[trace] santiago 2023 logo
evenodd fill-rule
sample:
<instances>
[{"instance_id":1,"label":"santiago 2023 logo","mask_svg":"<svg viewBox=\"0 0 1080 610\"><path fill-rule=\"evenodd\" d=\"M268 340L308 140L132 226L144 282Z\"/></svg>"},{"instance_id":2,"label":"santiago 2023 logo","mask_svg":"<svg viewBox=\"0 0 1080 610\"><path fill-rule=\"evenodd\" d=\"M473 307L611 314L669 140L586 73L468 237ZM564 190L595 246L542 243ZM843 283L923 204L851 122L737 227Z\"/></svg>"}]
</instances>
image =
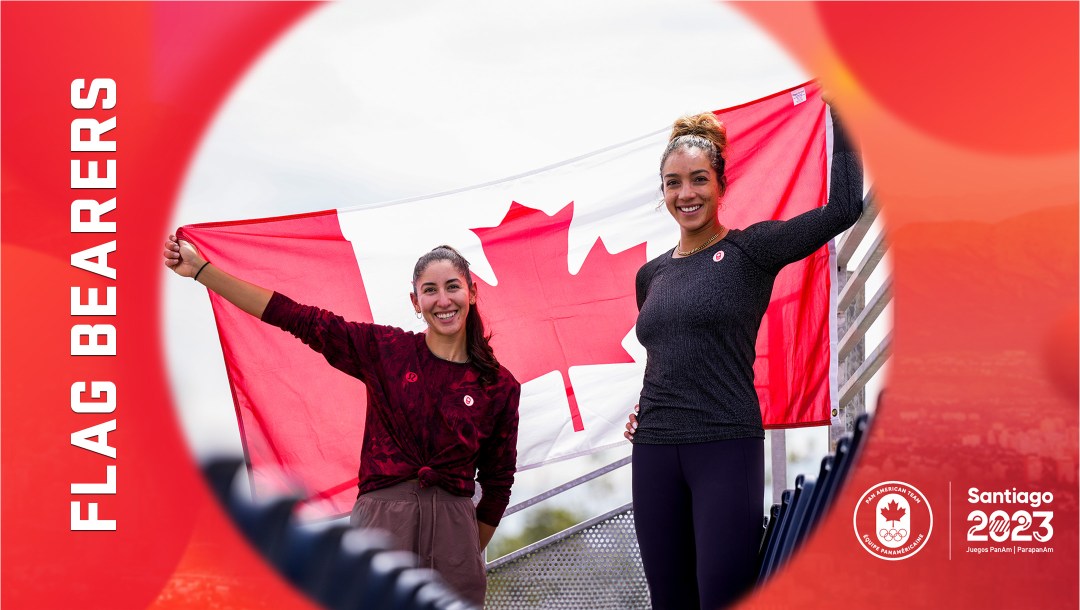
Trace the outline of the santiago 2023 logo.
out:
<instances>
[{"instance_id":1,"label":"santiago 2023 logo","mask_svg":"<svg viewBox=\"0 0 1080 610\"><path fill-rule=\"evenodd\" d=\"M856 535L861 545L872 555L890 561L905 559L917 553L928 542L933 526L933 514L925 495L912 485L897 481L888 481L873 486L862 495L855 509L853 521Z\"/></svg>"}]
</instances>

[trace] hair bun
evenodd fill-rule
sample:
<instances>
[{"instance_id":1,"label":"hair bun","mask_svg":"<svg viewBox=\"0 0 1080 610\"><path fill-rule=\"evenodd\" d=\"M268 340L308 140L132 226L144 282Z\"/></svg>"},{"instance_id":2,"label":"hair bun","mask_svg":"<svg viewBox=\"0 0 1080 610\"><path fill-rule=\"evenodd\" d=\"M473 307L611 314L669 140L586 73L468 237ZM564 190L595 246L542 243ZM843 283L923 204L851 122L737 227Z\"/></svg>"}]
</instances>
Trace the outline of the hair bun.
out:
<instances>
[{"instance_id":1,"label":"hair bun","mask_svg":"<svg viewBox=\"0 0 1080 610\"><path fill-rule=\"evenodd\" d=\"M711 111L700 114L682 117L675 121L669 142L681 136L696 136L704 138L712 142L722 156L727 146L727 137L726 128Z\"/></svg>"}]
</instances>

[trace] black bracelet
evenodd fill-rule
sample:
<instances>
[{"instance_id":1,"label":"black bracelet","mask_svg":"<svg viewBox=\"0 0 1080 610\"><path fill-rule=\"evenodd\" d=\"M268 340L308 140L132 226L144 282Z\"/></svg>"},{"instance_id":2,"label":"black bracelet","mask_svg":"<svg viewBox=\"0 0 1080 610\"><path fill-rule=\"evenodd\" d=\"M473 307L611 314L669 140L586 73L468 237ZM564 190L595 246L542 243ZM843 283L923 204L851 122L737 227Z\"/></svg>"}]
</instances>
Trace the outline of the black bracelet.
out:
<instances>
[{"instance_id":1,"label":"black bracelet","mask_svg":"<svg viewBox=\"0 0 1080 610\"><path fill-rule=\"evenodd\" d=\"M206 266L210 264L210 262L206 261L203 266L201 266L197 273L193 276L193 280L197 281L198 276L202 273Z\"/></svg>"}]
</instances>

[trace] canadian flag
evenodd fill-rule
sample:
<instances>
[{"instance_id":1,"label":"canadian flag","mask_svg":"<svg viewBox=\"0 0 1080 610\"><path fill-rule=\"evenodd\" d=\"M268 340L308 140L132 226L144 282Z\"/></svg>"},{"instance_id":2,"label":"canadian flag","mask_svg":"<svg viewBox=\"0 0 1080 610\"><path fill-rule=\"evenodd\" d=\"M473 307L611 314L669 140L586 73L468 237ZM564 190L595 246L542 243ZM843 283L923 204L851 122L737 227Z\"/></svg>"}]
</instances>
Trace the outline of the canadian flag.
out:
<instances>
[{"instance_id":1,"label":"canadian flag","mask_svg":"<svg viewBox=\"0 0 1080 610\"><path fill-rule=\"evenodd\" d=\"M492 332L495 355L522 383L517 467L524 469L622 444L622 427L640 392L646 353L636 340L634 278L639 266L675 246L679 230L660 201L659 161L670 131L666 129L540 170L472 188L391 203L274 218L184 226L179 232L222 269L299 301L329 309L347 318L423 331L409 303L411 272L417 258L438 244L451 244L469 260L479 288L478 306ZM305 490L307 516L328 516L348 512L355 498L366 395L360 382L336 370L296 339L247 315L210 294L245 450L257 493ZM827 202L827 113L814 82L716 113L728 128L728 191L722 201L721 222L733 228L763 220L785 219ZM831 379L835 332L830 332L833 292L831 246L787 267L779 274L757 344L756 383L767 428L827 424L834 394Z\"/></svg>"}]
</instances>

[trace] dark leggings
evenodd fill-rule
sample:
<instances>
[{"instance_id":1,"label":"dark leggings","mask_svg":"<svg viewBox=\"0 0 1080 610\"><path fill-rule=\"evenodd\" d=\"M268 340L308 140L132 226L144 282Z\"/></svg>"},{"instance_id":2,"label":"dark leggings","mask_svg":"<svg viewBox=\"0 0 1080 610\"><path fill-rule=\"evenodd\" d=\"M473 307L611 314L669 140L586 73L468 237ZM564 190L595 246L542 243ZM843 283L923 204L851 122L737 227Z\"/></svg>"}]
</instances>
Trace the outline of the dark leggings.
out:
<instances>
[{"instance_id":1,"label":"dark leggings","mask_svg":"<svg viewBox=\"0 0 1080 610\"><path fill-rule=\"evenodd\" d=\"M712 610L728 606L751 587L757 576L756 560L762 532L764 477L763 438L746 438L679 445L635 444L633 450L633 500L635 525L644 568L654 609L695 609Z\"/></svg>"}]
</instances>

